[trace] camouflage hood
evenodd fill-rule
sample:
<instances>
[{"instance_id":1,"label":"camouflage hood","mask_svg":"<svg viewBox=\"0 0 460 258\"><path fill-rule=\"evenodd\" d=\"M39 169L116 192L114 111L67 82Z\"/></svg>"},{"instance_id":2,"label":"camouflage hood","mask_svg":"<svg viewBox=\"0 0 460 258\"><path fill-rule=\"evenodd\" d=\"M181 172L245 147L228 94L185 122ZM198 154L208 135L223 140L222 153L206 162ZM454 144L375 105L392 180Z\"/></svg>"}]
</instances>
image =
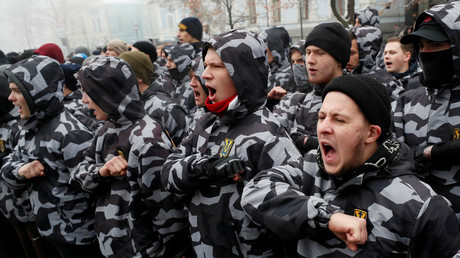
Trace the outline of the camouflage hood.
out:
<instances>
[{"instance_id":1,"label":"camouflage hood","mask_svg":"<svg viewBox=\"0 0 460 258\"><path fill-rule=\"evenodd\" d=\"M52 117L60 113L63 108L63 93L64 75L59 63L55 60L46 56L36 55L24 60L16 63L7 68L5 71L9 81L15 83L22 93L30 110L30 117L28 120L28 124L36 120L42 120L46 118Z\"/></svg>"},{"instance_id":2,"label":"camouflage hood","mask_svg":"<svg viewBox=\"0 0 460 258\"><path fill-rule=\"evenodd\" d=\"M129 65L123 60L117 57L102 56L98 56L86 65L77 73L76 78L83 89L94 102L109 116L109 120L118 124L128 124L143 117L145 113L137 85L137 78Z\"/></svg>"},{"instance_id":3,"label":"camouflage hood","mask_svg":"<svg viewBox=\"0 0 460 258\"><path fill-rule=\"evenodd\" d=\"M203 49L203 61L210 46L214 48L228 70L236 88L238 96L239 102L246 107L248 114L264 105L266 101L268 77L268 62L266 46L264 42L253 32L244 30L231 30L231 31L215 36L204 44Z\"/></svg>"},{"instance_id":4,"label":"camouflage hood","mask_svg":"<svg viewBox=\"0 0 460 258\"><path fill-rule=\"evenodd\" d=\"M358 18L361 25L364 26L368 26L379 27L380 19L378 11L376 9L370 8L369 6L364 9L356 13L356 17Z\"/></svg>"},{"instance_id":5,"label":"camouflage hood","mask_svg":"<svg viewBox=\"0 0 460 258\"><path fill-rule=\"evenodd\" d=\"M382 41L382 35L380 29L372 26L360 26L352 29L352 31L356 36L359 52L359 64L356 70L360 73L368 73L376 69L376 59L381 47Z\"/></svg>"},{"instance_id":6,"label":"camouflage hood","mask_svg":"<svg viewBox=\"0 0 460 258\"><path fill-rule=\"evenodd\" d=\"M432 17L443 29L450 41L452 46L452 55L454 67L454 70L457 75L460 73L460 37L460 2L452 2L450 3L442 4L434 6L428 10L424 11L417 17L414 28L414 31L418 30L419 25L423 22L424 18L428 15Z\"/></svg>"},{"instance_id":7,"label":"camouflage hood","mask_svg":"<svg viewBox=\"0 0 460 258\"><path fill-rule=\"evenodd\" d=\"M286 42L286 40L282 33L286 30L281 30L281 28L272 28L266 30L266 38L265 40L269 50L270 50L275 60L273 61L279 64L284 64L286 61L287 54L289 50L289 41Z\"/></svg>"},{"instance_id":8,"label":"camouflage hood","mask_svg":"<svg viewBox=\"0 0 460 258\"><path fill-rule=\"evenodd\" d=\"M188 74L192 60L195 58L196 54L194 48L191 44L187 43L183 43L185 44L180 44L173 46L173 47L166 50L167 54L171 57L172 60L176 65L179 73L183 73L185 72Z\"/></svg>"},{"instance_id":9,"label":"camouflage hood","mask_svg":"<svg viewBox=\"0 0 460 258\"><path fill-rule=\"evenodd\" d=\"M7 122L13 119L15 117L11 113L15 106L8 99L9 95L11 94L11 90L9 88L8 79L5 74L4 72L7 67L9 67L9 64L3 64L5 65L0 65L0 123L2 124ZM19 115L18 109L16 110L17 114L16 117L20 116Z\"/></svg>"},{"instance_id":10,"label":"camouflage hood","mask_svg":"<svg viewBox=\"0 0 460 258\"><path fill-rule=\"evenodd\" d=\"M303 60L305 61L305 53L306 55L305 48L305 40L303 39L294 44L289 48L289 62L293 50L295 50L299 51L301 55Z\"/></svg>"}]
</instances>

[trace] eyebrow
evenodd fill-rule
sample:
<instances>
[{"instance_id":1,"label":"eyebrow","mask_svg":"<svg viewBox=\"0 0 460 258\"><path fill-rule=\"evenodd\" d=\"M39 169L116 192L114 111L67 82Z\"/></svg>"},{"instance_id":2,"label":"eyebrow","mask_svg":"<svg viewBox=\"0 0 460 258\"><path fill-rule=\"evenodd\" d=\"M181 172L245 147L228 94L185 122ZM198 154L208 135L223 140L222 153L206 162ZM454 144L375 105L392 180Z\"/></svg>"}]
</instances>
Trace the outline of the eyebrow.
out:
<instances>
[{"instance_id":1,"label":"eyebrow","mask_svg":"<svg viewBox=\"0 0 460 258\"><path fill-rule=\"evenodd\" d=\"M206 62L206 61L203 62L207 65L211 64L216 65L224 65L224 62L223 61L211 60Z\"/></svg>"},{"instance_id":2,"label":"eyebrow","mask_svg":"<svg viewBox=\"0 0 460 258\"><path fill-rule=\"evenodd\" d=\"M319 109L318 114L325 114L329 113L331 115L329 116L335 117L339 116L346 117L350 117L352 116L348 115L340 110L338 111L327 112L322 110L320 110Z\"/></svg>"}]
</instances>

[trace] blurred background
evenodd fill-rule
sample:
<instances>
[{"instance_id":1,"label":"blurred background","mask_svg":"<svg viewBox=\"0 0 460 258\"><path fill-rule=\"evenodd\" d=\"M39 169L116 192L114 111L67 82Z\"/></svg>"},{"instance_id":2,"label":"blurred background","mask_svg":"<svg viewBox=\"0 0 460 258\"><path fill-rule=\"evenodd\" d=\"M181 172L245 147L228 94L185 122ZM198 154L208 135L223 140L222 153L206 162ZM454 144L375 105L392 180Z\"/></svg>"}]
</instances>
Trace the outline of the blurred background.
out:
<instances>
[{"instance_id":1,"label":"blurred background","mask_svg":"<svg viewBox=\"0 0 460 258\"><path fill-rule=\"evenodd\" d=\"M156 45L175 44L179 20L193 15L202 21L204 28L204 40L213 35L235 28L244 28L259 32L269 27L278 26L285 27L289 32L293 42L305 37L316 24L327 21L339 21L347 27L352 27L354 22L354 13L369 6L379 11L380 19L380 27L385 39L398 34L413 23L416 15L432 5L449 1L410 0L216 0L47 0L0 0L0 8L3 12L0 18L0 30L3 35L0 40L0 48L5 54L12 51L20 53L25 50L37 48L46 43L58 43L66 56L79 46L83 46L91 50L104 47L107 42L114 39L121 39L129 44L141 39L149 39Z\"/></svg>"}]
</instances>

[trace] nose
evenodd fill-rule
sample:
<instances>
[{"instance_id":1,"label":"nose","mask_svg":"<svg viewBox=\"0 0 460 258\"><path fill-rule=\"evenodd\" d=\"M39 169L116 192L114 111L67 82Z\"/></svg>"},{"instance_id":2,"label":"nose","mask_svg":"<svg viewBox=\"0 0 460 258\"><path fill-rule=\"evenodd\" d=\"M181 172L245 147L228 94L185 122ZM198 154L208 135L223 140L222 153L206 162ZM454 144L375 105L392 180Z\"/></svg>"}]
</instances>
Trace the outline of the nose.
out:
<instances>
[{"instance_id":1,"label":"nose","mask_svg":"<svg viewBox=\"0 0 460 258\"><path fill-rule=\"evenodd\" d=\"M208 67L206 67L203 72L201 76L202 78L207 80L212 79L212 74L209 72Z\"/></svg>"},{"instance_id":2,"label":"nose","mask_svg":"<svg viewBox=\"0 0 460 258\"><path fill-rule=\"evenodd\" d=\"M88 94L87 96L86 92L83 93L82 101L83 103L88 104L89 103L88 100Z\"/></svg>"},{"instance_id":3,"label":"nose","mask_svg":"<svg viewBox=\"0 0 460 258\"><path fill-rule=\"evenodd\" d=\"M166 66L169 70L170 68L171 70L172 62L171 60L167 60Z\"/></svg>"},{"instance_id":4,"label":"nose","mask_svg":"<svg viewBox=\"0 0 460 258\"><path fill-rule=\"evenodd\" d=\"M312 54L310 54L306 56L306 63L309 64L313 64L315 61L314 55Z\"/></svg>"},{"instance_id":5,"label":"nose","mask_svg":"<svg viewBox=\"0 0 460 258\"><path fill-rule=\"evenodd\" d=\"M198 86L197 83L197 79L194 77L192 77L190 82L190 86L193 88L197 87Z\"/></svg>"},{"instance_id":6,"label":"nose","mask_svg":"<svg viewBox=\"0 0 460 258\"><path fill-rule=\"evenodd\" d=\"M330 118L327 118L327 117L323 119L319 119L317 123L317 134L319 135L323 134L327 134L332 133L332 128Z\"/></svg>"},{"instance_id":7,"label":"nose","mask_svg":"<svg viewBox=\"0 0 460 258\"><path fill-rule=\"evenodd\" d=\"M14 96L14 92L13 91L9 94L8 99L10 102L14 102L15 98Z\"/></svg>"}]
</instances>

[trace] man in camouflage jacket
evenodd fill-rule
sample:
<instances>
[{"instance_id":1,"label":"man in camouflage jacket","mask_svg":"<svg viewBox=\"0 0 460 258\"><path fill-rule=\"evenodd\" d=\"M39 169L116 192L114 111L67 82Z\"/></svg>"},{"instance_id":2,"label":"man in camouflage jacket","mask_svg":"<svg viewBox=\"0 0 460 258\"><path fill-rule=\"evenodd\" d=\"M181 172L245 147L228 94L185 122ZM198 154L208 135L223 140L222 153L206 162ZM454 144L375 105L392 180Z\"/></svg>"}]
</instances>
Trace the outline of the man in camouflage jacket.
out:
<instances>
[{"instance_id":1,"label":"man in camouflage jacket","mask_svg":"<svg viewBox=\"0 0 460 258\"><path fill-rule=\"evenodd\" d=\"M160 122L162 124L173 141L177 146L188 133L188 112L181 106L173 100L169 94L163 87L161 83L164 83L159 79L164 77L152 77L153 70L153 66L149 60L148 56L138 51L129 51L121 54L120 58L124 59L130 65L137 77L139 90L141 94L141 99L144 104L144 108L148 115Z\"/></svg>"},{"instance_id":2,"label":"man in camouflage jacket","mask_svg":"<svg viewBox=\"0 0 460 258\"><path fill-rule=\"evenodd\" d=\"M275 28L271 28L266 30L266 42L269 53L269 68L270 66L269 74L268 91L278 86L283 88L288 92L293 92L296 90L295 83L293 80L292 72L287 54L288 50L285 49L284 43L280 34L281 29L285 30L284 28L279 27Z\"/></svg>"},{"instance_id":3,"label":"man in camouflage jacket","mask_svg":"<svg viewBox=\"0 0 460 258\"><path fill-rule=\"evenodd\" d=\"M0 235L0 256L11 257L17 257L24 256L26 252L29 255L35 255L28 252L33 252L32 248L28 248L23 245L15 246L19 239L16 231L22 232L23 236L20 241L29 243L29 246L32 246L32 237L27 237L27 231L22 229L27 222L34 230L34 237L40 236L36 228L34 217L29 199L29 193L27 189L24 189L16 191L9 188L4 182L0 180L0 210L2 214L0 214L0 228L2 228L2 235ZM0 65L0 169L3 164L3 158L10 154L17 144L22 126L23 121L19 118L19 108L13 105L8 99L11 92L7 78L3 71L10 65Z\"/></svg>"},{"instance_id":4,"label":"man in camouflage jacket","mask_svg":"<svg viewBox=\"0 0 460 258\"><path fill-rule=\"evenodd\" d=\"M460 219L460 194L458 190L460 186L460 88L460 46L460 25L457 21L460 17L460 2L452 2L447 4L437 5L422 13L418 17L415 24L414 32L405 36L401 39L402 44L412 43L423 71L419 76L422 86L403 94L398 100L394 110L394 131L397 139L408 144L413 150L417 170L433 188L436 192L444 196L451 201L458 218Z\"/></svg>"},{"instance_id":5,"label":"man in camouflage jacket","mask_svg":"<svg viewBox=\"0 0 460 258\"><path fill-rule=\"evenodd\" d=\"M395 100L401 94L404 92L403 84L395 78L388 72L384 69L377 69L376 59L382 44L382 35L380 30L372 26L366 25L352 28L351 31L356 38L359 55L359 62L357 67L350 72L352 74L364 74L376 79L386 86L392 100Z\"/></svg>"},{"instance_id":6,"label":"man in camouflage jacket","mask_svg":"<svg viewBox=\"0 0 460 258\"><path fill-rule=\"evenodd\" d=\"M8 100L11 90L9 89L8 80L3 72L8 65L2 65L0 68L0 118L0 169L3 165L3 159L11 153L18 142L23 125L23 121L20 119L19 108L15 106ZM11 189L2 181L0 181L0 209L4 216L9 219L13 223L17 223L34 222L35 220L29 198L29 192L27 189L15 190Z\"/></svg>"},{"instance_id":7,"label":"man in camouflage jacket","mask_svg":"<svg viewBox=\"0 0 460 258\"><path fill-rule=\"evenodd\" d=\"M72 181L79 184L84 190L97 194L95 227L100 247L104 256L109 257L178 257L190 246L185 232L187 228L186 213L181 202L175 202L174 196L161 188L160 169L172 148L172 143L163 130L161 125L146 114L136 85L137 79L131 68L124 60L114 57L97 57L78 72L77 79L81 84L84 91L83 101L89 108L94 109L97 120L106 120L92 145L85 153L85 159L72 173Z\"/></svg>"},{"instance_id":8,"label":"man in camouflage jacket","mask_svg":"<svg viewBox=\"0 0 460 258\"><path fill-rule=\"evenodd\" d=\"M74 76L76 72L78 72L81 67L81 65L73 63L66 63L60 65L64 73L64 98L63 103L65 108L71 113L87 127L94 134L96 134L97 130L102 126L102 122L96 120L94 116L87 107L82 101L83 94L81 88L77 84L77 82Z\"/></svg>"},{"instance_id":9,"label":"man in camouflage jacket","mask_svg":"<svg viewBox=\"0 0 460 258\"><path fill-rule=\"evenodd\" d=\"M167 56L167 66L169 71L170 77L173 80L175 88L175 92L173 93L172 97L177 103L185 108L190 115L191 110L195 107L194 95L192 90L189 86L189 82L190 80L189 76L190 66L192 61L196 56L195 50L191 44L187 43L175 45L174 46L166 50Z\"/></svg>"},{"instance_id":10,"label":"man in camouflage jacket","mask_svg":"<svg viewBox=\"0 0 460 258\"><path fill-rule=\"evenodd\" d=\"M322 258L328 257L452 257L460 248L460 225L448 203L442 196L438 195L414 173L413 159L409 148L393 139L391 135L390 97L384 86L374 79L361 75L340 76L331 81L323 91L323 104L319 112L319 119L317 128L320 148L306 154L301 167L290 166L281 166L261 172L243 189L242 206L256 223L264 225L284 239L299 239L297 251L300 257ZM336 230L344 226L350 225L349 217L340 213L366 220L367 242L350 245L353 239ZM337 221L337 216L345 216L346 221ZM345 230L347 235L356 232Z\"/></svg>"},{"instance_id":11,"label":"man in camouflage jacket","mask_svg":"<svg viewBox=\"0 0 460 258\"><path fill-rule=\"evenodd\" d=\"M70 170L76 167L83 158L83 151L91 145L93 136L84 125L66 110L63 105L63 88L64 76L58 62L46 56L34 56L6 68L5 72L10 82L10 87L13 92L8 99L18 106L21 118L26 120L17 145L11 154L7 157L1 170L2 180L12 189L29 189L31 202L39 233L54 243L62 255L75 254L88 255L93 253L97 256L97 245L95 241L94 220L94 204L91 195L80 189L69 184Z\"/></svg>"},{"instance_id":12,"label":"man in camouflage jacket","mask_svg":"<svg viewBox=\"0 0 460 258\"><path fill-rule=\"evenodd\" d=\"M193 131L168 158L162 169L162 180L166 188L187 200L193 246L197 257L281 257L275 252L281 250L281 242L265 228L254 224L244 212L240 204L241 193L244 185L260 171L274 166L282 165L301 156L279 123L265 106L268 69L267 54L265 44L252 32L241 30L232 31L216 36L203 45L203 57L205 68L202 76L206 81L206 86L210 91L205 105L208 111L202 118L197 121ZM222 112L214 110L214 106L222 103L228 104ZM235 91L233 96L219 101L227 90ZM218 73L220 79L216 80Z\"/></svg>"},{"instance_id":13,"label":"man in camouflage jacket","mask_svg":"<svg viewBox=\"0 0 460 258\"><path fill-rule=\"evenodd\" d=\"M298 148L302 154L307 152L308 150L317 148L316 130L317 112L322 105L321 94L322 90L327 83L334 78L342 75L342 69L345 68L350 56L351 40L349 34L341 24L336 22L318 24L307 37L305 42L306 56L306 62L308 73L308 78L313 86L313 92L296 94L296 96L283 102L278 109L275 110L275 116L287 130Z\"/></svg>"}]
</instances>

